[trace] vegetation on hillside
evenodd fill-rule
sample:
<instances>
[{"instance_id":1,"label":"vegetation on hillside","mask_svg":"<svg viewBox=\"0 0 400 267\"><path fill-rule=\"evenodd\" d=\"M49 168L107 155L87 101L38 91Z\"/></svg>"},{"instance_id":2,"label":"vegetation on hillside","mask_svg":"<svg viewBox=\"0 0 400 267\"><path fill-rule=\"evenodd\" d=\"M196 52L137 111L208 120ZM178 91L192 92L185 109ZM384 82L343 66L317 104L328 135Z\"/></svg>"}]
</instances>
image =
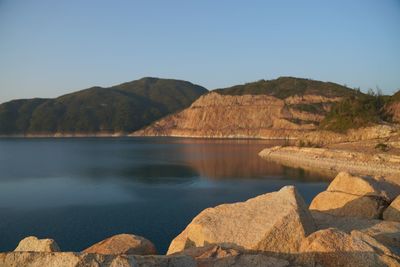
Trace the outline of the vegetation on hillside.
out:
<instances>
[{"instance_id":1,"label":"vegetation on hillside","mask_svg":"<svg viewBox=\"0 0 400 267\"><path fill-rule=\"evenodd\" d=\"M370 126L374 124L380 123L384 120L383 107L389 98L387 96L383 96L380 91L374 92L371 90L366 94L361 94L349 96L344 99L333 106L332 110L326 115L320 126L321 129L334 131L337 132L346 132L347 130Z\"/></svg>"},{"instance_id":2,"label":"vegetation on hillside","mask_svg":"<svg viewBox=\"0 0 400 267\"><path fill-rule=\"evenodd\" d=\"M94 87L52 99L25 99L11 101L0 105L0 135L23 134L82 133L92 134L101 132L106 133L131 132L139 129L162 117L187 107L201 95L207 92L206 88L183 81L153 78L144 78L139 80L121 84L107 88ZM389 116L385 109L389 103L400 102L400 91L391 97L383 96L379 90L375 92L371 90L368 94L333 83L290 77L282 77L274 80L253 82L224 89L218 89L214 92L225 95L264 94L274 96L282 99L292 96L315 95L330 97L339 97L343 100L335 104L325 103L309 103L287 104L288 108L304 112L325 116L318 128L338 132L344 132L349 129L363 127L390 120ZM310 122L293 119L292 122L300 124Z\"/></svg>"},{"instance_id":3,"label":"vegetation on hillside","mask_svg":"<svg viewBox=\"0 0 400 267\"><path fill-rule=\"evenodd\" d=\"M282 99L292 96L299 95L299 96L308 94L315 95L319 95L329 97L340 97L353 95L358 93L357 91L335 83L318 81L309 79L290 77L282 77L272 80L260 80L256 82L248 83L227 88L214 90L216 92L225 95L241 95L250 94L255 95L264 94L273 96Z\"/></svg>"},{"instance_id":4,"label":"vegetation on hillside","mask_svg":"<svg viewBox=\"0 0 400 267\"><path fill-rule=\"evenodd\" d=\"M400 102L400 90L396 92L390 99L390 101Z\"/></svg>"},{"instance_id":5,"label":"vegetation on hillside","mask_svg":"<svg viewBox=\"0 0 400 267\"><path fill-rule=\"evenodd\" d=\"M294 104L290 105L290 108L300 111L304 112L313 113L311 114L325 115L326 113L323 103L312 103L306 104L302 103L300 104Z\"/></svg>"},{"instance_id":6,"label":"vegetation on hillside","mask_svg":"<svg viewBox=\"0 0 400 267\"><path fill-rule=\"evenodd\" d=\"M29 131L30 122L32 115L33 111L39 106L49 99L43 99L35 98L33 99L28 99L14 100L0 105L0 134L4 134L23 133Z\"/></svg>"},{"instance_id":7,"label":"vegetation on hillside","mask_svg":"<svg viewBox=\"0 0 400 267\"><path fill-rule=\"evenodd\" d=\"M204 88L185 81L153 78L144 78L139 80L130 82L107 88L94 87L59 97L55 99L39 99L15 100L0 105L0 134L13 134L67 133L88 133L105 132L109 133L134 131L166 115L187 107L201 95L208 91Z\"/></svg>"},{"instance_id":8,"label":"vegetation on hillside","mask_svg":"<svg viewBox=\"0 0 400 267\"><path fill-rule=\"evenodd\" d=\"M273 96L282 99L292 96L315 95L330 97L342 97L342 101L333 104L330 110L321 103L308 103L292 104L288 107L299 111L326 116L320 124L318 128L338 132L345 132L350 129L364 127L390 120L384 109L386 103L391 103L400 101L400 91L391 97L384 96L378 88L376 91L371 90L366 94L362 93L359 89L353 89L331 82L324 82L306 79L291 77L281 77L274 80L261 80L256 82L248 83L227 88L214 90L220 94L227 95L264 94ZM292 121L299 124L301 122Z\"/></svg>"}]
</instances>

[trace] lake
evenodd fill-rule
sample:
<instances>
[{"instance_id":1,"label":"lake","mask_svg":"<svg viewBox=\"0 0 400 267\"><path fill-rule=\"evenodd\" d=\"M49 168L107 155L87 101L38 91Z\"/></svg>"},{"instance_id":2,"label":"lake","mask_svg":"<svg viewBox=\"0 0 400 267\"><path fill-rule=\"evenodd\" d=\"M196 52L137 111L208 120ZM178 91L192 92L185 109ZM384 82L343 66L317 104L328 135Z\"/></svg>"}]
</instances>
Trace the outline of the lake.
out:
<instances>
[{"instance_id":1,"label":"lake","mask_svg":"<svg viewBox=\"0 0 400 267\"><path fill-rule=\"evenodd\" d=\"M177 138L59 138L28 139L6 138L0 140L0 251L13 250L21 239L30 235L35 235L41 238L50 237L55 239L63 251L79 251L101 240L118 233L132 233L143 236L153 241L160 253L165 253L171 240L180 233L193 218L197 214L205 208L223 203L242 201L260 194L278 190L285 185L296 185L306 202L310 202L313 197L327 187L327 177L297 169L290 168L261 159L257 155L263 148L279 144L279 141L255 140L199 139Z\"/></svg>"}]
</instances>

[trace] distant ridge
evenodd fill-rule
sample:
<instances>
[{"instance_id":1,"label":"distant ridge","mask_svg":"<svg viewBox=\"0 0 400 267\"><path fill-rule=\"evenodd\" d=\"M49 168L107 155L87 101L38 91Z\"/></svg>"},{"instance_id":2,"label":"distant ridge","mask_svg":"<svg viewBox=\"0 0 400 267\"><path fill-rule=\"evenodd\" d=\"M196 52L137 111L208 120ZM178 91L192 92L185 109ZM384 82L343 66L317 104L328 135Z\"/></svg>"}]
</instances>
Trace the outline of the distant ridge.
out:
<instances>
[{"instance_id":1,"label":"distant ridge","mask_svg":"<svg viewBox=\"0 0 400 267\"><path fill-rule=\"evenodd\" d=\"M141 79L105 88L97 86L51 99L38 98L13 100L0 105L0 136L103 136L118 135L202 137L219 138L296 138L310 131L321 130L335 131L344 133L349 129L371 126L376 124L400 122L400 91L392 96L383 96L376 92L366 94L339 84L294 77L282 77L272 80L263 80L210 91L201 86L180 80L146 77Z\"/></svg>"},{"instance_id":2,"label":"distant ridge","mask_svg":"<svg viewBox=\"0 0 400 267\"><path fill-rule=\"evenodd\" d=\"M288 77L281 77L271 80L261 80L253 82L221 89L214 90L214 92L225 95L245 95L243 94L257 95L264 94L276 97L282 99L296 95L318 95L327 97L348 96L354 94L355 90L349 88L332 82L325 82L309 79L293 77L286 76Z\"/></svg>"},{"instance_id":3,"label":"distant ridge","mask_svg":"<svg viewBox=\"0 0 400 267\"><path fill-rule=\"evenodd\" d=\"M64 95L54 99L42 99L38 98L30 99L13 100L0 105L0 135L50 135L57 134L61 135L88 134L115 134L132 132L166 115L188 107L198 97L207 92L205 88L186 81L146 77L141 79L106 88L96 86L76 92Z\"/></svg>"}]
</instances>

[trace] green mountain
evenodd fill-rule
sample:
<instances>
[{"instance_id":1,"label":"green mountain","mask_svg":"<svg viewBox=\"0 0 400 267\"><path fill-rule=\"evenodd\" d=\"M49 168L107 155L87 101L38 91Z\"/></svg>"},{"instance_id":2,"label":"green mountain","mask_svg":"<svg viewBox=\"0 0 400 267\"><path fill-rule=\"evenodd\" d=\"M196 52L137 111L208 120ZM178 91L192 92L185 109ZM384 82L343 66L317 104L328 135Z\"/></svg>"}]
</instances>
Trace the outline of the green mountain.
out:
<instances>
[{"instance_id":1,"label":"green mountain","mask_svg":"<svg viewBox=\"0 0 400 267\"><path fill-rule=\"evenodd\" d=\"M318 95L328 97L341 97L353 95L356 91L344 86L334 83L301 78L289 77L280 77L273 80L260 80L256 82L247 83L242 85L237 85L232 87L213 90L216 92L223 95L243 95L247 94L254 95L267 94L282 99L292 96L299 95Z\"/></svg>"},{"instance_id":2,"label":"green mountain","mask_svg":"<svg viewBox=\"0 0 400 267\"><path fill-rule=\"evenodd\" d=\"M14 100L0 105L0 134L4 135L19 134L43 134L66 133L70 134L79 133L91 134L100 132L105 133L131 132L137 130L166 115L178 111L187 107L200 96L208 91L205 88L185 81L154 78L142 78L142 79L106 88L94 87L58 97L54 99L32 99Z\"/></svg>"}]
</instances>

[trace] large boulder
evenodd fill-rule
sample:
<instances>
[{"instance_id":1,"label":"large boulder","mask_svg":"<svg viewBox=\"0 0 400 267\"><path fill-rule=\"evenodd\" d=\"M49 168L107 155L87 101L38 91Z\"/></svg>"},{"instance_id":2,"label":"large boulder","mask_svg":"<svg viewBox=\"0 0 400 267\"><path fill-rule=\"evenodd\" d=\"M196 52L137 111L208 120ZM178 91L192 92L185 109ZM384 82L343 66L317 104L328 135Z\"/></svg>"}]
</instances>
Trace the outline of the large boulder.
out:
<instances>
[{"instance_id":1,"label":"large boulder","mask_svg":"<svg viewBox=\"0 0 400 267\"><path fill-rule=\"evenodd\" d=\"M400 250L400 222L378 220L374 219L367 219L352 217L346 217L334 216L326 213L315 211L311 212L317 227L317 229L321 230L331 228L336 228L340 230L349 234L354 230L357 230L374 238L381 243L387 246L392 247L395 249Z\"/></svg>"},{"instance_id":2,"label":"large boulder","mask_svg":"<svg viewBox=\"0 0 400 267\"><path fill-rule=\"evenodd\" d=\"M324 212L338 216L348 216L372 219L376 219L381 218L383 210L388 206L390 201L397 194L398 187L382 178L355 176L345 172L340 172L335 178L328 187L326 191L320 193L314 198L310 205L310 210L315 210Z\"/></svg>"},{"instance_id":3,"label":"large boulder","mask_svg":"<svg viewBox=\"0 0 400 267\"><path fill-rule=\"evenodd\" d=\"M53 253L43 252L12 252L8 253L0 253L0 267L18 267L22 266L27 267L82 267L144 267L156 266L165 267L196 267L197 265L194 259L188 256L182 255L177 255L172 257L168 256L162 256L122 255L106 255L90 253L58 252Z\"/></svg>"},{"instance_id":4,"label":"large boulder","mask_svg":"<svg viewBox=\"0 0 400 267\"><path fill-rule=\"evenodd\" d=\"M116 255L120 254L131 255L152 255L157 254L156 248L152 242L143 237L130 234L118 234L99 242L84 250L83 252L88 253L94 253L110 255Z\"/></svg>"},{"instance_id":5,"label":"large boulder","mask_svg":"<svg viewBox=\"0 0 400 267\"><path fill-rule=\"evenodd\" d=\"M362 176L358 176L350 174L346 172L340 172L330 184L326 191L335 192L341 192L359 196L370 196L375 197L382 198L389 202L393 200L400 192L400 188L399 186L388 181L383 177Z\"/></svg>"},{"instance_id":6,"label":"large boulder","mask_svg":"<svg viewBox=\"0 0 400 267\"><path fill-rule=\"evenodd\" d=\"M38 239L37 237L33 236L29 236L20 241L17 247L14 251L21 251L42 252L57 252L61 250L55 241L56 240L50 239Z\"/></svg>"},{"instance_id":7,"label":"large boulder","mask_svg":"<svg viewBox=\"0 0 400 267\"><path fill-rule=\"evenodd\" d=\"M397 197L383 213L383 219L386 220L391 221L395 221L400 222L400 196L397 196Z\"/></svg>"},{"instance_id":8,"label":"large boulder","mask_svg":"<svg viewBox=\"0 0 400 267\"><path fill-rule=\"evenodd\" d=\"M175 238L171 243L167 254L178 252L191 247L199 247L211 244L223 244L227 246L239 249L264 251L288 254L297 252L303 239L315 230L315 226L312 218L302 198L293 186L286 186L279 191L262 195L248 200L244 202L220 205L214 208L208 208L195 217L182 233Z\"/></svg>"},{"instance_id":9,"label":"large boulder","mask_svg":"<svg viewBox=\"0 0 400 267\"><path fill-rule=\"evenodd\" d=\"M349 234L346 233L334 228L331 228L315 232L309 236L303 242L300 251L298 262L303 265L308 266L322 266L326 267L347 266L358 267L399 266L400 264L399 258L395 255L387 248L369 236L357 231L354 231Z\"/></svg>"},{"instance_id":10,"label":"large boulder","mask_svg":"<svg viewBox=\"0 0 400 267\"><path fill-rule=\"evenodd\" d=\"M356 217L373 219L377 219L381 217L383 211L387 206L387 202L380 198L367 196L359 196L340 192L336 192L324 191L317 195L312 201L309 208L311 210L315 210L328 213L333 215L340 216L349 216Z\"/></svg>"}]
</instances>

